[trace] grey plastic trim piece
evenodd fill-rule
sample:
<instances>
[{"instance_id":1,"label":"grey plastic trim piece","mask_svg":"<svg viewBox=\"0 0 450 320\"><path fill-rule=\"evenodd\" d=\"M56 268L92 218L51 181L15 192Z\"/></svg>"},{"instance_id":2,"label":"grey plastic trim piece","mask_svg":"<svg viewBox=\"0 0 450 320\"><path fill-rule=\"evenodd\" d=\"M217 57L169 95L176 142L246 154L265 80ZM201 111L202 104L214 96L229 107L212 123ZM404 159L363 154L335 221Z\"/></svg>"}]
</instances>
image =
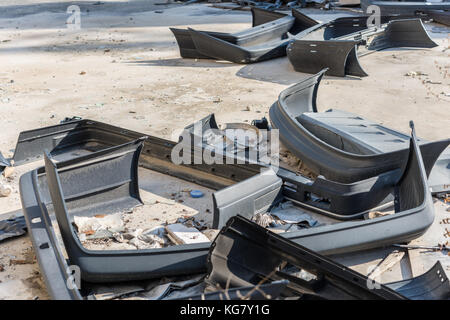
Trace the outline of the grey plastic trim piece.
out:
<instances>
[{"instance_id":1,"label":"grey plastic trim piece","mask_svg":"<svg viewBox=\"0 0 450 320\"><path fill-rule=\"evenodd\" d=\"M211 246L208 256L208 274L205 281L216 287L237 287L257 284L280 279L289 280L288 288L293 291L293 296L301 296L306 295L313 298L330 299L406 299L402 295L382 284L369 288L370 279L311 250L278 235L240 216L236 216L228 221L226 226L221 230ZM316 279L308 281L283 272L286 262L300 269L305 270L315 275Z\"/></svg>"},{"instance_id":2,"label":"grey plastic trim piece","mask_svg":"<svg viewBox=\"0 0 450 320\"><path fill-rule=\"evenodd\" d=\"M221 228L225 225L229 218L238 214L250 218L255 214L261 212L265 212L280 198L281 194L282 180L274 173L270 173L270 171L265 171L268 173L255 176L237 184L216 192L213 194L214 212L213 228L217 229Z\"/></svg>"},{"instance_id":3,"label":"grey plastic trim piece","mask_svg":"<svg viewBox=\"0 0 450 320\"><path fill-rule=\"evenodd\" d=\"M317 112L316 99L320 81L326 70L322 71L282 91L279 96L278 101L271 106L269 113L272 126L279 130L280 140L289 150L306 164L310 170L331 180L342 183L351 183L369 178L404 167L408 153L407 148L379 154L357 154L345 151L332 145L326 141L319 139L300 123L299 118L304 112ZM439 156L450 143L450 139L433 142L423 142L420 147L423 155L426 172L428 176Z\"/></svg>"},{"instance_id":4,"label":"grey plastic trim piece","mask_svg":"<svg viewBox=\"0 0 450 320\"><path fill-rule=\"evenodd\" d=\"M439 260L432 268L425 273L417 277L396 282L386 284L386 286L413 300L450 300L450 282Z\"/></svg>"},{"instance_id":5,"label":"grey plastic trim piece","mask_svg":"<svg viewBox=\"0 0 450 320\"><path fill-rule=\"evenodd\" d=\"M181 56L185 58L210 58L230 61L236 63L252 63L283 56L286 54L286 47L289 41L287 34L295 34L316 24L316 21L308 17L293 9L292 16L276 14L276 15L261 9L252 9L253 23L253 27L249 29L233 34L193 30L192 28L185 30L170 28L177 40L180 50ZM267 22L260 24L263 21Z\"/></svg>"},{"instance_id":6,"label":"grey plastic trim piece","mask_svg":"<svg viewBox=\"0 0 450 320\"><path fill-rule=\"evenodd\" d=\"M382 25L380 30L374 27L367 28L366 24L368 17L351 17L339 18L330 22L314 26L296 35L287 47L287 56L296 71L308 73L316 73L323 69L328 68L327 75L343 77L347 75L362 77L367 75L359 63L358 56L362 55L357 48L363 47L365 52L396 47L411 47L430 48L438 46L428 35L420 19L400 19L399 17L387 16L382 17Z\"/></svg>"}]
</instances>

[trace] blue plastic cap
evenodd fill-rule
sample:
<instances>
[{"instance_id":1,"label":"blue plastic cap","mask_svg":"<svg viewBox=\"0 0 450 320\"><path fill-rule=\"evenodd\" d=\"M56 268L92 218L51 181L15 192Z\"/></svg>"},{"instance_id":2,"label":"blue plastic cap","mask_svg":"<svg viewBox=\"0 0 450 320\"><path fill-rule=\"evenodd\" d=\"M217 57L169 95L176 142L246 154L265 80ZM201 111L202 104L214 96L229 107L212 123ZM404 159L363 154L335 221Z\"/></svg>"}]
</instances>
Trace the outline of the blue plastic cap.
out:
<instances>
[{"instance_id":1,"label":"blue plastic cap","mask_svg":"<svg viewBox=\"0 0 450 320\"><path fill-rule=\"evenodd\" d=\"M194 190L190 191L190 194L192 198L200 198L204 196L203 192L199 190Z\"/></svg>"}]
</instances>

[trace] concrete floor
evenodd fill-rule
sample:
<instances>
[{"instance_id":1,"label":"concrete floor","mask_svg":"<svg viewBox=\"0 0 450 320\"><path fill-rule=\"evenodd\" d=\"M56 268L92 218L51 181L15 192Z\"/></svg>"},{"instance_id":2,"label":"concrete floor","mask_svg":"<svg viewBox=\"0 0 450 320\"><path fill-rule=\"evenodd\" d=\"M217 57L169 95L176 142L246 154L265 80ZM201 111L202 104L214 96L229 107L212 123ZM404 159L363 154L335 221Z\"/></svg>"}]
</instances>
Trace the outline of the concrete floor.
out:
<instances>
[{"instance_id":1,"label":"concrete floor","mask_svg":"<svg viewBox=\"0 0 450 320\"><path fill-rule=\"evenodd\" d=\"M79 116L106 122L141 132L174 140L185 126L211 113L215 113L219 123L248 121L268 115L268 109L281 90L308 76L294 71L286 57L251 65L238 65L226 62L181 59L175 39L168 28L172 26L231 32L251 26L250 12L217 9L205 4L183 6L179 4L157 5L158 0L112 1L99 1L3 0L0 6L0 123L3 129L0 141L0 151L7 157L11 157L19 132L53 124L68 116ZM449 29L437 24L426 24L426 29L439 46L432 49L393 49L371 54L359 60L369 76L361 79L349 77L343 78L325 77L319 90L318 110L336 108L356 113L392 128L409 133L408 120L414 120L418 136L430 140L450 138L450 90ZM26 257L33 248L27 236L0 243L0 262L5 268L0 274L0 298L48 299L36 262L20 265L9 265L10 259ZM7 216L19 214L21 208L18 187L19 176L37 164L17 168L11 183L14 190L10 197L0 199L0 214ZM430 263L440 258L448 265L449 257L427 255L426 259L420 259L408 270L393 270L385 276L386 281L419 274L428 269ZM369 252L364 257L338 258L364 273L367 262L372 264L385 252ZM70 30L66 27L67 7L73 3L81 7L81 30ZM309 9L304 12L317 20L325 21L348 14L342 11L325 11ZM436 245L436 241L445 242L446 238L434 230L432 236L417 240L422 244ZM448 217L447 205L439 201L435 204L439 217ZM404 75L412 71L419 71L427 75L413 77ZM418 257L422 255L414 251L410 256Z\"/></svg>"}]
</instances>

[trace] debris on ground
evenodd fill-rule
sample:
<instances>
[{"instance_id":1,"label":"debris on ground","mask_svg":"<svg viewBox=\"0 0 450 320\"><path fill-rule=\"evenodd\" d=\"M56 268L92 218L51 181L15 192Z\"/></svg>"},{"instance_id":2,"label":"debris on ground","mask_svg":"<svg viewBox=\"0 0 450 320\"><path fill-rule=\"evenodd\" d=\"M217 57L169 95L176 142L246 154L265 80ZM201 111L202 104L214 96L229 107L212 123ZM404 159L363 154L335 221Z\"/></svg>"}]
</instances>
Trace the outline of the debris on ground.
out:
<instances>
[{"instance_id":1,"label":"debris on ground","mask_svg":"<svg viewBox=\"0 0 450 320\"><path fill-rule=\"evenodd\" d=\"M27 228L24 216L20 216L18 217L4 220L0 221L0 241L13 237L21 236L22 235L26 233Z\"/></svg>"},{"instance_id":2,"label":"debris on ground","mask_svg":"<svg viewBox=\"0 0 450 320\"><path fill-rule=\"evenodd\" d=\"M307 166L299 159L288 150L286 148L280 147L279 156L279 158L280 162L285 164L288 168L296 173L309 178L312 179L316 179L317 175L307 168Z\"/></svg>"},{"instance_id":3,"label":"debris on ground","mask_svg":"<svg viewBox=\"0 0 450 320\"><path fill-rule=\"evenodd\" d=\"M221 230L215 229L207 229L201 232L211 241L213 241L216 237L220 231Z\"/></svg>"},{"instance_id":4,"label":"debris on ground","mask_svg":"<svg viewBox=\"0 0 450 320\"><path fill-rule=\"evenodd\" d=\"M186 244L199 243L210 242L210 239L198 230L192 227L188 227L181 223L176 223L178 224L173 224L166 226L167 235L170 240L175 244Z\"/></svg>"},{"instance_id":5,"label":"debris on ground","mask_svg":"<svg viewBox=\"0 0 450 320\"><path fill-rule=\"evenodd\" d=\"M395 213L394 211L380 212L382 211L372 211L368 213L368 219L372 219L383 216L389 215Z\"/></svg>"},{"instance_id":6,"label":"debris on ground","mask_svg":"<svg viewBox=\"0 0 450 320\"><path fill-rule=\"evenodd\" d=\"M9 263L10 267L12 265L17 265L32 264L36 262L36 258L34 252L32 248L28 248L24 250L23 255L23 259L18 259L14 258L10 259Z\"/></svg>"},{"instance_id":7,"label":"debris on ground","mask_svg":"<svg viewBox=\"0 0 450 320\"><path fill-rule=\"evenodd\" d=\"M276 207L271 210L270 213L273 216L275 216L287 224L296 224L302 227L313 227L318 225L318 221L308 214L303 212L290 201L286 201L281 203Z\"/></svg>"},{"instance_id":8,"label":"debris on ground","mask_svg":"<svg viewBox=\"0 0 450 320\"><path fill-rule=\"evenodd\" d=\"M2 174L5 178L9 178L14 172L14 167L5 167L3 172Z\"/></svg>"},{"instance_id":9,"label":"debris on ground","mask_svg":"<svg viewBox=\"0 0 450 320\"><path fill-rule=\"evenodd\" d=\"M121 213L115 213L117 214L103 215L99 215L92 217L74 216L74 223L79 233L83 233L89 235L95 235L96 232L108 231L113 233L116 232L120 232L124 230L124 227Z\"/></svg>"},{"instance_id":10,"label":"debris on ground","mask_svg":"<svg viewBox=\"0 0 450 320\"><path fill-rule=\"evenodd\" d=\"M449 241L445 242L447 243L442 244L438 243L439 244L435 246L423 245L413 245L405 244L407 245L399 244L395 244L392 246L404 249L413 250L418 250L437 251L441 251L445 252L450 253Z\"/></svg>"},{"instance_id":11,"label":"debris on ground","mask_svg":"<svg viewBox=\"0 0 450 320\"><path fill-rule=\"evenodd\" d=\"M9 185L3 182L0 182L0 197L8 197L12 192L12 187Z\"/></svg>"},{"instance_id":12,"label":"debris on ground","mask_svg":"<svg viewBox=\"0 0 450 320\"><path fill-rule=\"evenodd\" d=\"M270 214L264 213L256 213L258 214L254 215L252 220L257 224L265 228L274 224L276 224L275 220Z\"/></svg>"},{"instance_id":13,"label":"debris on ground","mask_svg":"<svg viewBox=\"0 0 450 320\"><path fill-rule=\"evenodd\" d=\"M194 198L200 198L204 196L203 192L199 190L191 190L190 193L191 197Z\"/></svg>"},{"instance_id":14,"label":"debris on ground","mask_svg":"<svg viewBox=\"0 0 450 320\"><path fill-rule=\"evenodd\" d=\"M197 276L170 278L163 278L149 283L144 290L140 290L134 293L123 295L120 300L159 300L169 298L173 299L191 295L203 293L206 285L203 280L204 275L197 275Z\"/></svg>"},{"instance_id":15,"label":"debris on ground","mask_svg":"<svg viewBox=\"0 0 450 320\"><path fill-rule=\"evenodd\" d=\"M406 72L405 76L415 77L416 76L427 76L429 75L420 71L411 71L407 73Z\"/></svg>"}]
</instances>

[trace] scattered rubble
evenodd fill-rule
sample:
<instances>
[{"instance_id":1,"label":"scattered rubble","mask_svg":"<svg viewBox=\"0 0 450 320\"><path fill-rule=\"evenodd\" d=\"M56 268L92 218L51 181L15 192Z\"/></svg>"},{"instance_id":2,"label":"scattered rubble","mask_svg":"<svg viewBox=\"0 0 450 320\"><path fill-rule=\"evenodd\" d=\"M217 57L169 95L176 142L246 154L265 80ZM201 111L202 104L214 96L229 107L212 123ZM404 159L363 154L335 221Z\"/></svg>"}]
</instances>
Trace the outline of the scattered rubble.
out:
<instances>
[{"instance_id":1,"label":"scattered rubble","mask_svg":"<svg viewBox=\"0 0 450 320\"><path fill-rule=\"evenodd\" d=\"M415 77L418 76L427 76L429 75L420 71L411 71L405 74L405 76Z\"/></svg>"},{"instance_id":2,"label":"scattered rubble","mask_svg":"<svg viewBox=\"0 0 450 320\"><path fill-rule=\"evenodd\" d=\"M14 172L14 167L5 167L5 168L2 174L5 178L7 178L11 177Z\"/></svg>"},{"instance_id":3,"label":"scattered rubble","mask_svg":"<svg viewBox=\"0 0 450 320\"><path fill-rule=\"evenodd\" d=\"M8 197L11 193L12 191L12 187L6 183L0 182L0 197Z\"/></svg>"},{"instance_id":4,"label":"scattered rubble","mask_svg":"<svg viewBox=\"0 0 450 320\"><path fill-rule=\"evenodd\" d=\"M188 244L197 243L210 242L210 239L202 233L195 228L191 227L187 227L181 223L176 223L178 224L173 224L166 226L167 235L171 241L175 244Z\"/></svg>"}]
</instances>

